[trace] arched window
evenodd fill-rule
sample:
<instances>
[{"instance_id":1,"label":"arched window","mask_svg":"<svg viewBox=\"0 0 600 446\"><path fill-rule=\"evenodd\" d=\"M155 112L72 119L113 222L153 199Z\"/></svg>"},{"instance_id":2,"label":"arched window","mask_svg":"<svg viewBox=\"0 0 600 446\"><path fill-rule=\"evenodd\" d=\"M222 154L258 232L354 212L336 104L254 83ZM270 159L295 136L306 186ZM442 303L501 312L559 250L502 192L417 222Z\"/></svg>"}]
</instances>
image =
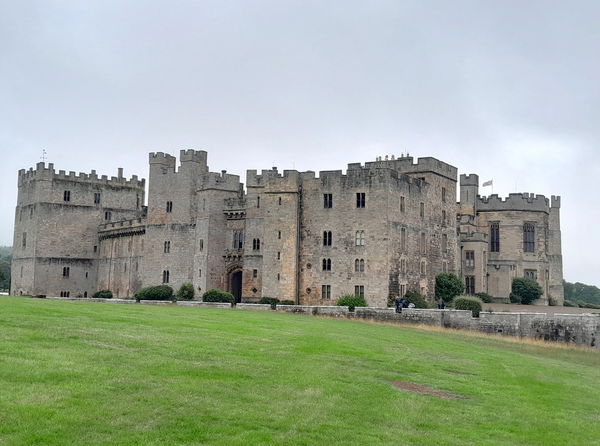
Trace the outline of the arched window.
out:
<instances>
[{"instance_id":1,"label":"arched window","mask_svg":"<svg viewBox=\"0 0 600 446\"><path fill-rule=\"evenodd\" d=\"M523 246L524 252L535 252L535 229L534 224L530 223L525 223L523 227Z\"/></svg>"},{"instance_id":2,"label":"arched window","mask_svg":"<svg viewBox=\"0 0 600 446\"><path fill-rule=\"evenodd\" d=\"M322 270L325 271L331 271L331 259L329 258L322 260Z\"/></svg>"},{"instance_id":3,"label":"arched window","mask_svg":"<svg viewBox=\"0 0 600 446\"><path fill-rule=\"evenodd\" d=\"M490 223L490 252L499 252L500 250L500 238L499 223L497 222L494 222Z\"/></svg>"},{"instance_id":4,"label":"arched window","mask_svg":"<svg viewBox=\"0 0 600 446\"><path fill-rule=\"evenodd\" d=\"M323 246L331 246L332 244L332 232L330 231L324 231L323 234Z\"/></svg>"},{"instance_id":5,"label":"arched window","mask_svg":"<svg viewBox=\"0 0 600 446\"><path fill-rule=\"evenodd\" d=\"M253 239L253 250L260 250L260 239L256 238L257 239Z\"/></svg>"},{"instance_id":6,"label":"arched window","mask_svg":"<svg viewBox=\"0 0 600 446\"><path fill-rule=\"evenodd\" d=\"M164 270L163 273L163 283L169 283L170 275L170 274L169 270Z\"/></svg>"},{"instance_id":7,"label":"arched window","mask_svg":"<svg viewBox=\"0 0 600 446\"><path fill-rule=\"evenodd\" d=\"M364 246L365 242L364 231L362 230L358 231L356 231L355 244L357 246Z\"/></svg>"},{"instance_id":8,"label":"arched window","mask_svg":"<svg viewBox=\"0 0 600 446\"><path fill-rule=\"evenodd\" d=\"M364 266L365 264L364 259L355 259L355 272L364 272Z\"/></svg>"}]
</instances>

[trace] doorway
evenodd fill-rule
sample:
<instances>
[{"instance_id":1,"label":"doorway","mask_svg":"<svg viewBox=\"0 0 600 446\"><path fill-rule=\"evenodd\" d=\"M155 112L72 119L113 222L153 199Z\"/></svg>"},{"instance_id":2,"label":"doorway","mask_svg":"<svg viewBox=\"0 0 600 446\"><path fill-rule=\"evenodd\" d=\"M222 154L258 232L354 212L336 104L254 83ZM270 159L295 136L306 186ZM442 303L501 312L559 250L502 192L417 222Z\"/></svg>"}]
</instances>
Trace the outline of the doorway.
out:
<instances>
[{"instance_id":1,"label":"doorway","mask_svg":"<svg viewBox=\"0 0 600 446\"><path fill-rule=\"evenodd\" d=\"M230 277L230 291L233 295L236 303L240 303L242 294L242 270L231 272Z\"/></svg>"}]
</instances>

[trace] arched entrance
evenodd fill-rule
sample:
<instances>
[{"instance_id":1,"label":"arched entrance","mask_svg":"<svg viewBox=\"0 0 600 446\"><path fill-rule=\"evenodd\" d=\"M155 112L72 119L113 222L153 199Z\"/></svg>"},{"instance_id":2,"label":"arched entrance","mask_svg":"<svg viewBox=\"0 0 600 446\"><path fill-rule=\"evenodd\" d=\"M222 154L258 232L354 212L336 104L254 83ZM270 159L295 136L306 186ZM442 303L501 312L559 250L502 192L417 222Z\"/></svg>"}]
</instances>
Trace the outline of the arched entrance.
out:
<instances>
[{"instance_id":1,"label":"arched entrance","mask_svg":"<svg viewBox=\"0 0 600 446\"><path fill-rule=\"evenodd\" d=\"M242 270L235 270L230 273L229 278L229 288L231 293L235 298L235 302L237 303L241 302L242 290Z\"/></svg>"}]
</instances>

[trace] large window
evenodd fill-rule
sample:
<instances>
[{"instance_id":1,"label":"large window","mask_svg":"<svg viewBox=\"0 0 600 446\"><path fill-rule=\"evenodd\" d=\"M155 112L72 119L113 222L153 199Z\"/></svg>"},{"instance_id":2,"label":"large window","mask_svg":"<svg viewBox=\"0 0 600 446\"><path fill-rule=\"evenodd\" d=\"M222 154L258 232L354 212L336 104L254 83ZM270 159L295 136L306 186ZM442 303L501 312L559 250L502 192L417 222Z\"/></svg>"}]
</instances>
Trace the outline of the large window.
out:
<instances>
[{"instance_id":1,"label":"large window","mask_svg":"<svg viewBox=\"0 0 600 446\"><path fill-rule=\"evenodd\" d=\"M364 298L364 285L356 285L355 287L355 291L354 293L356 297L359 297Z\"/></svg>"},{"instance_id":2,"label":"large window","mask_svg":"<svg viewBox=\"0 0 600 446\"><path fill-rule=\"evenodd\" d=\"M322 270L325 271L331 271L331 267L332 263L330 258L324 258L322 261Z\"/></svg>"},{"instance_id":3,"label":"large window","mask_svg":"<svg viewBox=\"0 0 600 446\"><path fill-rule=\"evenodd\" d=\"M99 204L100 202L100 197L101 197L100 193L94 193L94 204Z\"/></svg>"},{"instance_id":4,"label":"large window","mask_svg":"<svg viewBox=\"0 0 600 446\"><path fill-rule=\"evenodd\" d=\"M365 263L364 259L355 259L355 272L364 272Z\"/></svg>"},{"instance_id":5,"label":"large window","mask_svg":"<svg viewBox=\"0 0 600 446\"><path fill-rule=\"evenodd\" d=\"M167 201L166 204L166 212L171 213L173 208L173 202L171 201Z\"/></svg>"},{"instance_id":6,"label":"large window","mask_svg":"<svg viewBox=\"0 0 600 446\"><path fill-rule=\"evenodd\" d=\"M365 240L364 231L360 230L361 231L356 231L355 241L355 245L358 246L364 246L365 244Z\"/></svg>"},{"instance_id":7,"label":"large window","mask_svg":"<svg viewBox=\"0 0 600 446\"><path fill-rule=\"evenodd\" d=\"M254 239L253 240L253 250L260 250L260 239L256 238Z\"/></svg>"},{"instance_id":8,"label":"large window","mask_svg":"<svg viewBox=\"0 0 600 446\"><path fill-rule=\"evenodd\" d=\"M323 234L323 246L331 246L332 244L332 232L330 231L324 231Z\"/></svg>"},{"instance_id":9,"label":"large window","mask_svg":"<svg viewBox=\"0 0 600 446\"><path fill-rule=\"evenodd\" d=\"M499 252L500 250L500 227L498 222L493 222L491 223L490 224L490 252Z\"/></svg>"},{"instance_id":10,"label":"large window","mask_svg":"<svg viewBox=\"0 0 600 446\"><path fill-rule=\"evenodd\" d=\"M243 249L244 237L243 232L239 231L235 231L234 234L233 244L233 248L239 250Z\"/></svg>"},{"instance_id":11,"label":"large window","mask_svg":"<svg viewBox=\"0 0 600 446\"><path fill-rule=\"evenodd\" d=\"M465 267L468 269L473 269L475 265L475 260L474 251L472 250L468 250L466 251L465 252Z\"/></svg>"},{"instance_id":12,"label":"large window","mask_svg":"<svg viewBox=\"0 0 600 446\"><path fill-rule=\"evenodd\" d=\"M65 190L63 194L63 200L66 202L70 202L70 192L69 190Z\"/></svg>"},{"instance_id":13,"label":"large window","mask_svg":"<svg viewBox=\"0 0 600 446\"><path fill-rule=\"evenodd\" d=\"M359 208L365 208L365 193L356 193L356 207Z\"/></svg>"},{"instance_id":14,"label":"large window","mask_svg":"<svg viewBox=\"0 0 600 446\"><path fill-rule=\"evenodd\" d=\"M524 252L535 252L535 228L534 224L530 223L525 223L523 227L523 246Z\"/></svg>"},{"instance_id":15,"label":"large window","mask_svg":"<svg viewBox=\"0 0 600 446\"><path fill-rule=\"evenodd\" d=\"M331 285L322 285L322 299L329 300L331 299Z\"/></svg>"},{"instance_id":16,"label":"large window","mask_svg":"<svg viewBox=\"0 0 600 446\"><path fill-rule=\"evenodd\" d=\"M529 278L535 280L537 280L537 270L529 269L525 269L524 272L524 277Z\"/></svg>"},{"instance_id":17,"label":"large window","mask_svg":"<svg viewBox=\"0 0 600 446\"><path fill-rule=\"evenodd\" d=\"M324 199L324 208L332 208L332 194L330 193L323 195Z\"/></svg>"},{"instance_id":18,"label":"large window","mask_svg":"<svg viewBox=\"0 0 600 446\"><path fill-rule=\"evenodd\" d=\"M465 290L466 294L471 295L475 294L475 276L465 276Z\"/></svg>"}]
</instances>

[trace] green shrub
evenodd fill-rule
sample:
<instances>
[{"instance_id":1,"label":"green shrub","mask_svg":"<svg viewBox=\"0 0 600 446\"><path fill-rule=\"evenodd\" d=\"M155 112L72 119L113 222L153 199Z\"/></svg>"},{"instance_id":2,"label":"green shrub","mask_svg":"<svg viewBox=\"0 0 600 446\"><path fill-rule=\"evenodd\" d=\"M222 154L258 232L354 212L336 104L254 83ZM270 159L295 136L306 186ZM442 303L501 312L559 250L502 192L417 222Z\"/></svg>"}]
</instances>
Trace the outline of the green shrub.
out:
<instances>
[{"instance_id":1,"label":"green shrub","mask_svg":"<svg viewBox=\"0 0 600 446\"><path fill-rule=\"evenodd\" d=\"M108 290L100 290L96 292L95 292L92 297L95 298L110 299L114 296L113 295L112 291Z\"/></svg>"},{"instance_id":2,"label":"green shrub","mask_svg":"<svg viewBox=\"0 0 600 446\"><path fill-rule=\"evenodd\" d=\"M295 302L292 300L284 300L280 302L279 301L279 305L295 305Z\"/></svg>"},{"instance_id":3,"label":"green shrub","mask_svg":"<svg viewBox=\"0 0 600 446\"><path fill-rule=\"evenodd\" d=\"M415 291L408 291L404 296L409 302L410 303L414 304L415 308L428 308L428 305L424 298L417 292Z\"/></svg>"},{"instance_id":4,"label":"green shrub","mask_svg":"<svg viewBox=\"0 0 600 446\"><path fill-rule=\"evenodd\" d=\"M137 301L144 300L173 300L173 290L170 286L166 285L161 285L159 286L155 286L144 288L136 293L134 297Z\"/></svg>"},{"instance_id":5,"label":"green shrub","mask_svg":"<svg viewBox=\"0 0 600 446\"><path fill-rule=\"evenodd\" d=\"M521 303L521 297L512 293L510 293L509 297L510 303L514 303L519 304Z\"/></svg>"},{"instance_id":6,"label":"green shrub","mask_svg":"<svg viewBox=\"0 0 600 446\"><path fill-rule=\"evenodd\" d=\"M472 310L472 317L479 317L479 313L481 312L482 308L482 302L479 298L472 296L461 296L454 299L454 308L460 310Z\"/></svg>"},{"instance_id":7,"label":"green shrub","mask_svg":"<svg viewBox=\"0 0 600 446\"><path fill-rule=\"evenodd\" d=\"M464 290L464 284L462 280L457 276L453 274L449 273L443 273L436 276L435 289L435 293L436 299L442 299L446 302L449 302L453 300L453 298L461 294Z\"/></svg>"},{"instance_id":8,"label":"green shrub","mask_svg":"<svg viewBox=\"0 0 600 446\"><path fill-rule=\"evenodd\" d=\"M179 299L186 300L191 300L194 298L195 292L194 288L192 283L183 283L177 292L177 296Z\"/></svg>"},{"instance_id":9,"label":"green shrub","mask_svg":"<svg viewBox=\"0 0 600 446\"><path fill-rule=\"evenodd\" d=\"M524 277L522 278L517 278L513 279L512 284L512 295L520 297L520 302L526 305L530 304L537 299L543 294L543 291L539 284L533 279Z\"/></svg>"},{"instance_id":10,"label":"green shrub","mask_svg":"<svg viewBox=\"0 0 600 446\"><path fill-rule=\"evenodd\" d=\"M578 304L580 308L597 309L600 309L600 305L590 303L583 302Z\"/></svg>"},{"instance_id":11,"label":"green shrub","mask_svg":"<svg viewBox=\"0 0 600 446\"><path fill-rule=\"evenodd\" d=\"M205 292L202 299L205 302L214 302L235 303L235 297L231 293L224 291L216 289L212 289Z\"/></svg>"},{"instance_id":12,"label":"green shrub","mask_svg":"<svg viewBox=\"0 0 600 446\"><path fill-rule=\"evenodd\" d=\"M482 302L487 303L492 303L492 296L486 293L481 292L479 293L475 293L475 296L479 298Z\"/></svg>"},{"instance_id":13,"label":"green shrub","mask_svg":"<svg viewBox=\"0 0 600 446\"><path fill-rule=\"evenodd\" d=\"M350 311L354 311L355 307L366 307L367 305L365 300L363 297L359 297L352 295L346 295L340 297L337 302L337 306L348 306Z\"/></svg>"},{"instance_id":14,"label":"green shrub","mask_svg":"<svg viewBox=\"0 0 600 446\"><path fill-rule=\"evenodd\" d=\"M568 300L564 300L563 306L568 307L578 307L578 304L574 302Z\"/></svg>"},{"instance_id":15,"label":"green shrub","mask_svg":"<svg viewBox=\"0 0 600 446\"><path fill-rule=\"evenodd\" d=\"M266 297L262 297L259 302L261 304L270 304L272 309L275 309L277 304L281 302L279 300L278 298Z\"/></svg>"}]
</instances>

